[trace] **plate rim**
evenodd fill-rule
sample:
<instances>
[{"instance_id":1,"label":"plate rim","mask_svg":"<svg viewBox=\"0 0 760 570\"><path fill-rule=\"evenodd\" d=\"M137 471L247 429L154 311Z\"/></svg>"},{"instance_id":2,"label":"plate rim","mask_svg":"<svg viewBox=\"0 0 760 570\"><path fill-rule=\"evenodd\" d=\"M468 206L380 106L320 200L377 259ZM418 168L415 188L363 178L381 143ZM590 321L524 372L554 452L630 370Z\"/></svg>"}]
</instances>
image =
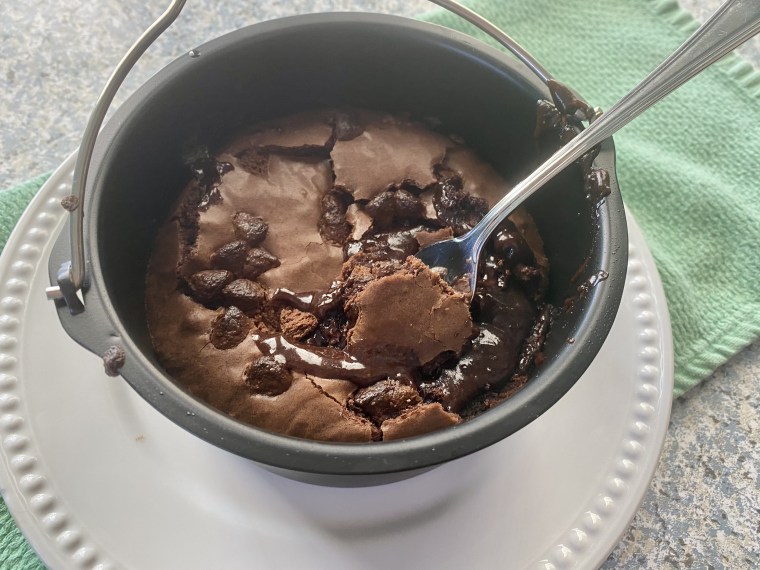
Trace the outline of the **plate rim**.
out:
<instances>
[{"instance_id":1,"label":"plate rim","mask_svg":"<svg viewBox=\"0 0 760 570\"><path fill-rule=\"evenodd\" d=\"M7 242L0 259L0 413L1 458L0 482L7 507L28 542L45 564L52 567L110 566L119 566L106 559L86 538L72 546L53 537L63 535L70 523L66 515L57 511L55 498L42 461L38 461L29 435L31 422L25 422L23 398L19 398L19 385L24 383L13 374L19 363L18 353L20 349L17 336L24 323L16 316L23 314L30 291L28 281L41 270L47 274L47 258L42 256L42 250L54 240L66 216L58 201L69 192L76 150L56 170L40 189L22 215ZM644 237L630 211L626 210L629 227L629 258L626 282L637 293L632 301L640 311L638 317L645 331L654 329L654 335L641 334L640 354L645 364L636 372L639 383L633 414L641 425L642 433L628 433L621 458L617 459L612 473L605 477L604 493L599 493L595 503L582 508L586 520L577 519L571 529L552 541L555 545L545 552L536 567L548 570L576 567L580 564L601 565L623 536L644 499L657 467L667 433L672 399L673 377L673 350L671 325L662 283ZM605 518L614 530L607 530L610 539L589 541ZM616 499L633 493L624 510L614 509ZM610 499L612 507L605 509L605 498ZM632 463L633 470L627 469L625 461ZM641 443L647 441L646 453Z\"/></svg>"}]
</instances>

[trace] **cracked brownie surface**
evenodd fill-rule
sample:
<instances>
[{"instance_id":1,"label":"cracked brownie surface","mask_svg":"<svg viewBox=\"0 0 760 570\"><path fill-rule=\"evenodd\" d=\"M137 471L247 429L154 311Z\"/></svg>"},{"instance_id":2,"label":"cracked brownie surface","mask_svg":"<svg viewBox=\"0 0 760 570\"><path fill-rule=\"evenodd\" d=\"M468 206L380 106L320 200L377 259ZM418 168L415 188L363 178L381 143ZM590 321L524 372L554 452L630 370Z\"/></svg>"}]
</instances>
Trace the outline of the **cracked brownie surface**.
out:
<instances>
[{"instance_id":1,"label":"cracked brownie surface","mask_svg":"<svg viewBox=\"0 0 760 570\"><path fill-rule=\"evenodd\" d=\"M543 301L549 268L535 223L524 210L517 210L492 237L481 260L479 284L471 299L412 256L423 246L467 232L508 189L501 176L462 144L417 122L377 112L328 110L302 113L257 126L236 139L215 157L202 155L191 163L192 178L157 236L147 275L146 306L154 349L167 372L191 393L238 420L272 431L315 440L358 442L408 438L456 424L499 403L524 385L547 331L550 315Z\"/></svg>"}]
</instances>

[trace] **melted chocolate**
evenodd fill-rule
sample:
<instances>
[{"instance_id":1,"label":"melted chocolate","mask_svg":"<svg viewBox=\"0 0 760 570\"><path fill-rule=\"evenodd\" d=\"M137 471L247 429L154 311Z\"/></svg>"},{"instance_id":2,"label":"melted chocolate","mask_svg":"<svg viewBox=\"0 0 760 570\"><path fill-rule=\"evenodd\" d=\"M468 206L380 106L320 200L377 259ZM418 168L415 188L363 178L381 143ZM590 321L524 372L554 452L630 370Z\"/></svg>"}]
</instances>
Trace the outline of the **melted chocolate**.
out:
<instances>
[{"instance_id":1,"label":"melted chocolate","mask_svg":"<svg viewBox=\"0 0 760 570\"><path fill-rule=\"evenodd\" d=\"M537 105L536 123L534 135L537 139L547 140L552 146L562 146L571 141L584 127L575 114L578 110L588 121L593 118L595 111L583 101L575 96L569 89L553 80L548 83L554 103L544 100L538 100ZM611 193L609 174L605 169L593 166L594 161L601 149L601 145L596 145L575 161L580 165L584 180L585 190L588 198L598 201ZM545 138L545 134L554 134L554 138Z\"/></svg>"},{"instance_id":2,"label":"melted chocolate","mask_svg":"<svg viewBox=\"0 0 760 570\"><path fill-rule=\"evenodd\" d=\"M283 303L300 310L311 313L320 318L324 318L329 312L337 308L342 300L340 296L340 284L335 281L327 291L316 291L297 293L285 288L278 288L272 293L271 301L275 303Z\"/></svg>"},{"instance_id":3,"label":"melted chocolate","mask_svg":"<svg viewBox=\"0 0 760 570\"><path fill-rule=\"evenodd\" d=\"M569 88L553 79L547 80L547 86L557 109L563 114L568 115L573 115L579 110L588 121L594 116L594 110L586 102L575 95Z\"/></svg>"},{"instance_id":4,"label":"melted chocolate","mask_svg":"<svg viewBox=\"0 0 760 570\"><path fill-rule=\"evenodd\" d=\"M548 132L553 132L559 128L563 119L562 115L555 105L545 100L539 100L537 103L537 109L536 126L534 132L534 137L538 138Z\"/></svg>"},{"instance_id":5,"label":"melted chocolate","mask_svg":"<svg viewBox=\"0 0 760 570\"><path fill-rule=\"evenodd\" d=\"M447 411L460 412L472 398L486 390L496 390L511 377L517 366L520 353L536 314L536 308L525 293L515 286L510 286L503 289L496 283L478 286L473 299L473 310L480 332L453 367L443 369L439 377L431 382L423 382L420 387L425 398L441 402Z\"/></svg>"},{"instance_id":6,"label":"melted chocolate","mask_svg":"<svg viewBox=\"0 0 760 570\"><path fill-rule=\"evenodd\" d=\"M469 194L464 188L463 180L458 176L444 171L440 176L440 180L435 191L433 203L439 219L445 224L451 227L456 236L463 235L475 226L488 211L488 203L483 199Z\"/></svg>"},{"instance_id":7,"label":"melted chocolate","mask_svg":"<svg viewBox=\"0 0 760 570\"><path fill-rule=\"evenodd\" d=\"M419 249L419 242L415 239L413 231L409 230L381 233L371 235L360 240L349 240L344 248L344 258L347 259L359 253L363 253L375 259L381 260L385 259L402 260L411 255L414 255Z\"/></svg>"},{"instance_id":8,"label":"melted chocolate","mask_svg":"<svg viewBox=\"0 0 760 570\"><path fill-rule=\"evenodd\" d=\"M608 278L609 274L605 270L600 270L589 277L577 287L577 296L566 298L563 303L565 311L570 311L574 309L577 301L582 300L591 290L593 288L597 286Z\"/></svg>"},{"instance_id":9,"label":"melted chocolate","mask_svg":"<svg viewBox=\"0 0 760 570\"><path fill-rule=\"evenodd\" d=\"M444 369L439 378L431 382L421 384L420 388L424 397L441 403L447 411L460 412L474 396L497 385L510 376L515 367L515 362L524 338L524 335L514 342L515 335L488 324L481 324L478 336L472 341L470 349L465 352L453 368Z\"/></svg>"},{"instance_id":10,"label":"melted chocolate","mask_svg":"<svg viewBox=\"0 0 760 570\"><path fill-rule=\"evenodd\" d=\"M530 334L524 344L515 374L522 376L526 375L538 357L542 348L551 323L551 307L545 304L540 311L538 316L533 325ZM574 338L571 343L574 342Z\"/></svg>"},{"instance_id":11,"label":"melted chocolate","mask_svg":"<svg viewBox=\"0 0 760 570\"><path fill-rule=\"evenodd\" d=\"M598 272L592 275L578 287L579 296L581 299L587 295L591 289L595 287L608 278L609 274L603 270L599 270Z\"/></svg>"},{"instance_id":12,"label":"melted chocolate","mask_svg":"<svg viewBox=\"0 0 760 570\"><path fill-rule=\"evenodd\" d=\"M281 336L255 337L257 346L264 354L280 356L292 368L315 376L346 379L365 387L398 374L411 375L417 377L420 392L426 400L440 402L447 411L459 412L476 396L487 391L498 391L518 369L522 374L529 369L543 342L547 328L541 328L531 335L531 329L538 311L534 300L538 287L535 277L539 274L533 252L514 224L507 219L489 241L481 259L480 280L473 298L472 309L473 317L479 328L477 336L468 343L459 359L446 355L449 365L419 367L415 360L404 357L371 355L362 358L346 353L344 336L348 319L343 313L348 284L336 280L328 290L296 293L286 289L276 289L270 300L319 316L321 329L303 343L293 343ZM361 251L365 263L386 263L405 258L419 249L412 229L371 235L354 243L357 251L349 249L347 253L352 256ZM536 323L549 324L547 315ZM532 350L524 349L527 337Z\"/></svg>"},{"instance_id":13,"label":"melted chocolate","mask_svg":"<svg viewBox=\"0 0 760 570\"><path fill-rule=\"evenodd\" d=\"M605 169L594 167L587 172L585 179L585 188L589 197L595 197L599 199L606 197L611 193L611 190L609 174Z\"/></svg>"},{"instance_id":14,"label":"melted chocolate","mask_svg":"<svg viewBox=\"0 0 760 570\"><path fill-rule=\"evenodd\" d=\"M254 334L252 338L262 354L284 360L289 368L321 378L332 378L349 380L361 387L369 386L378 381L406 372L416 364L410 357L375 354L358 357L345 351L330 347L317 347L290 341L281 335L265 336Z\"/></svg>"},{"instance_id":15,"label":"melted chocolate","mask_svg":"<svg viewBox=\"0 0 760 570\"><path fill-rule=\"evenodd\" d=\"M224 174L235 169L231 163L223 161L219 161L207 155L195 160L191 167L194 177L198 184L200 191L200 197L197 204L198 210L204 210L222 200L217 186L221 181Z\"/></svg>"}]
</instances>

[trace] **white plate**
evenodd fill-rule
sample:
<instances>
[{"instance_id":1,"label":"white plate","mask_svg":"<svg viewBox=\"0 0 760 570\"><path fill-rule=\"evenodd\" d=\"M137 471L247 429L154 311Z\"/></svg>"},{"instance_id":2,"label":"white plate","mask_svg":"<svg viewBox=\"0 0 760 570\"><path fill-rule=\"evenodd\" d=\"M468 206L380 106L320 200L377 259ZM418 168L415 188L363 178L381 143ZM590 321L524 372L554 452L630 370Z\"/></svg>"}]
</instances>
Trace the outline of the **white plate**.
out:
<instances>
[{"instance_id":1,"label":"white plate","mask_svg":"<svg viewBox=\"0 0 760 570\"><path fill-rule=\"evenodd\" d=\"M499 444L411 479L381 487L357 489L322 488L287 480L189 435L156 412L120 380L105 376L100 359L75 344L61 329L51 303L46 300L47 257L65 218L58 200L69 192L73 160L71 156L43 187L18 224L0 260L0 477L5 499L22 530L47 565L56 568L226 568L378 568L587 568L600 564L620 539L644 496L661 451L669 417L673 378L672 343L668 314L660 280L640 231L630 217L630 261L622 303L611 333L591 367L565 397L539 419Z\"/></svg>"}]
</instances>

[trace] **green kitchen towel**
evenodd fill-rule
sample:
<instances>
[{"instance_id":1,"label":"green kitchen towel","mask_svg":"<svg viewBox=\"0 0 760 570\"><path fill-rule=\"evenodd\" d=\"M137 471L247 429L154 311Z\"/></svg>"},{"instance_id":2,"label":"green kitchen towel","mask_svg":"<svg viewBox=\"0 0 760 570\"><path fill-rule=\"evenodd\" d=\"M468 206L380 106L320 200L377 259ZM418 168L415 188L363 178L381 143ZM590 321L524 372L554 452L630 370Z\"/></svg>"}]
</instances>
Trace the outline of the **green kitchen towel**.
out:
<instances>
[{"instance_id":1,"label":"green kitchen towel","mask_svg":"<svg viewBox=\"0 0 760 570\"><path fill-rule=\"evenodd\" d=\"M737 56L730 56L692 81L616 135L619 180L625 200L643 230L661 273L670 307L676 354L675 396L679 396L760 335L760 141L760 74ZM698 25L672 0L472 0L467 4L509 33L559 79L578 90L592 105L607 108L671 53ZM4 505L0 505L0 568L39 568L40 564L13 524ZM4 244L11 228L45 177L40 177L0 194L0 244ZM457 17L437 10L424 19L483 36Z\"/></svg>"},{"instance_id":2,"label":"green kitchen towel","mask_svg":"<svg viewBox=\"0 0 760 570\"><path fill-rule=\"evenodd\" d=\"M675 348L675 397L683 394L760 335L760 89L760 73L739 57L732 54L688 83L615 135L619 181L624 200L643 230L661 275L670 308ZM499 26L523 46L559 80L576 89L592 106L610 107L682 43L699 25L673 0L471 0L467 5ZM427 16L430 21L464 30L484 40L486 36L453 14L436 11Z\"/></svg>"},{"instance_id":3,"label":"green kitchen towel","mask_svg":"<svg viewBox=\"0 0 760 570\"><path fill-rule=\"evenodd\" d=\"M5 570L42 570L45 568L18 528L10 514L4 502L0 502L0 569Z\"/></svg>"},{"instance_id":4,"label":"green kitchen towel","mask_svg":"<svg viewBox=\"0 0 760 570\"><path fill-rule=\"evenodd\" d=\"M0 501L0 570L36 570L44 568L36 555L16 525L6 506L4 501ZM43 175L27 181L11 189L0 192L0 248L4 247L10 234L18 219L36 192L47 179L49 175Z\"/></svg>"}]
</instances>

